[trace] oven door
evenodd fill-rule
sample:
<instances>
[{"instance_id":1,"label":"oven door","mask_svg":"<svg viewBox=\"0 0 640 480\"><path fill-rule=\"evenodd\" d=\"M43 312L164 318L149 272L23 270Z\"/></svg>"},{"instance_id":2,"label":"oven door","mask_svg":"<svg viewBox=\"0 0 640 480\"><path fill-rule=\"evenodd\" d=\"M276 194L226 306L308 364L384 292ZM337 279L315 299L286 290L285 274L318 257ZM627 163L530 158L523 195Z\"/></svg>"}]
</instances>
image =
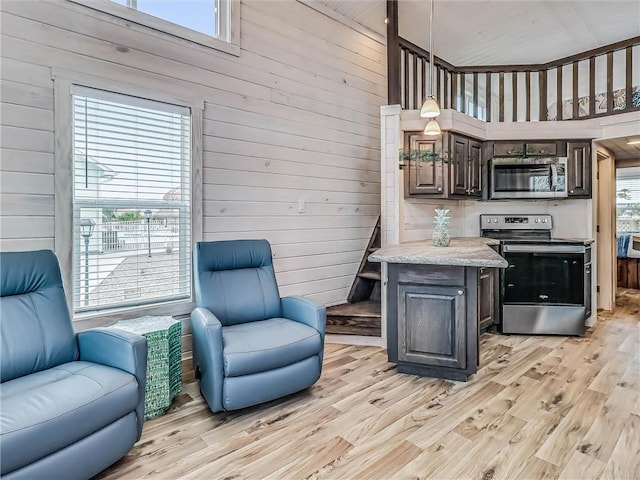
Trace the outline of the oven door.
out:
<instances>
[{"instance_id":1,"label":"oven door","mask_svg":"<svg viewBox=\"0 0 640 480\"><path fill-rule=\"evenodd\" d=\"M581 245L551 245L505 244L503 248L503 255L509 264L504 273L503 294L503 304L541 304L564 305L582 305L584 301L584 257L585 247Z\"/></svg>"},{"instance_id":2,"label":"oven door","mask_svg":"<svg viewBox=\"0 0 640 480\"><path fill-rule=\"evenodd\" d=\"M524 198L555 198L567 196L566 181L566 157L557 159L540 159L525 161L528 159L493 159L490 164L491 181L490 198L495 199Z\"/></svg>"}]
</instances>

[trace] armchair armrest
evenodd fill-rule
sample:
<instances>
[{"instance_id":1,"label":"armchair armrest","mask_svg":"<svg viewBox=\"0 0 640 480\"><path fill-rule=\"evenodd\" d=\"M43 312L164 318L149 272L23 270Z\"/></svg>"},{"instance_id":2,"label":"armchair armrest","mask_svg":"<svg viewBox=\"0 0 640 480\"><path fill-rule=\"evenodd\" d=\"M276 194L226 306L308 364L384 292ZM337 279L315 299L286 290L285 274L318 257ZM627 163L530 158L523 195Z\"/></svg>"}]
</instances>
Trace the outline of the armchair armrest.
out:
<instances>
[{"instance_id":1,"label":"armchair armrest","mask_svg":"<svg viewBox=\"0 0 640 480\"><path fill-rule=\"evenodd\" d=\"M224 377L223 360L222 325L216 316L208 309L200 307L191 312L192 337L193 341L193 365L196 378L199 382L201 392L206 399L213 412L218 412L224 410L222 403L222 386Z\"/></svg>"},{"instance_id":2,"label":"armchair armrest","mask_svg":"<svg viewBox=\"0 0 640 480\"><path fill-rule=\"evenodd\" d=\"M135 410L138 421L138 441L141 434L144 421L144 412L147 364L147 340L141 335L113 328L107 329L96 328L77 333L80 356L79 360L101 364L120 369L132 374L136 378L138 385L138 405Z\"/></svg>"},{"instance_id":3,"label":"armchair armrest","mask_svg":"<svg viewBox=\"0 0 640 480\"><path fill-rule=\"evenodd\" d=\"M281 304L283 313L283 317L292 320L302 323L318 330L323 338L325 334L326 318L326 307L310 299L299 296L289 296L281 298Z\"/></svg>"}]
</instances>

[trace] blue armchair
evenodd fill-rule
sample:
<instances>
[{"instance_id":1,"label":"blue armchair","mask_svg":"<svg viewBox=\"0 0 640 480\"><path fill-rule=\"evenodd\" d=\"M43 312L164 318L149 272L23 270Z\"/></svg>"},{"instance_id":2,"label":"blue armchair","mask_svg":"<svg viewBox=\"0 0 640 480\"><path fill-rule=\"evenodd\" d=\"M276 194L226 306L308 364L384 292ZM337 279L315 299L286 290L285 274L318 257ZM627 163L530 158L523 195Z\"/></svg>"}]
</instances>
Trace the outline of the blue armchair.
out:
<instances>
[{"instance_id":1,"label":"blue armchair","mask_svg":"<svg viewBox=\"0 0 640 480\"><path fill-rule=\"evenodd\" d=\"M145 337L113 329L94 329L74 334L57 259L52 251L0 253L0 331L1 335L0 366L0 445L1 475L3 479L63 479L90 478L125 455L140 437L144 418L144 399L146 375L147 344Z\"/></svg>"},{"instance_id":2,"label":"blue armchair","mask_svg":"<svg viewBox=\"0 0 640 480\"><path fill-rule=\"evenodd\" d=\"M325 332L326 310L324 306L298 296L280 298L273 268L271 249L267 240L238 240L196 243L194 250L195 290L197 308L191 313L194 370L203 396L213 412L239 409L279 398L307 388L315 383L321 375Z\"/></svg>"}]
</instances>

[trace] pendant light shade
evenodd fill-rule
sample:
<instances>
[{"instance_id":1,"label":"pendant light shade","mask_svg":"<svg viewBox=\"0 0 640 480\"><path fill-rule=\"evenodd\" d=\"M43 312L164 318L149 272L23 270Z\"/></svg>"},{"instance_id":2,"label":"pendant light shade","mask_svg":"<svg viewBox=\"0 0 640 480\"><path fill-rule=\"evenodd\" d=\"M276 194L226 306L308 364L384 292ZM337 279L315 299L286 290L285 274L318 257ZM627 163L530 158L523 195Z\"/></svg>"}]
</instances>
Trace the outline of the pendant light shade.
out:
<instances>
[{"instance_id":1,"label":"pendant light shade","mask_svg":"<svg viewBox=\"0 0 640 480\"><path fill-rule=\"evenodd\" d=\"M420 112L420 116L424 118L434 118L440 115L440 110L437 102L433 96L429 95L423 104Z\"/></svg>"},{"instance_id":2,"label":"pendant light shade","mask_svg":"<svg viewBox=\"0 0 640 480\"><path fill-rule=\"evenodd\" d=\"M429 135L434 136L439 135L442 133L439 125L435 118L434 118L430 120L429 121L426 126L423 133L426 135Z\"/></svg>"},{"instance_id":3,"label":"pendant light shade","mask_svg":"<svg viewBox=\"0 0 640 480\"><path fill-rule=\"evenodd\" d=\"M433 26L434 0L430 0L429 38L429 51L430 57L429 66L430 88L430 93L424 102L420 111L420 116L425 117L430 119L425 128L424 133L427 135L441 135L441 130L435 118L440 115L440 109L435 97L434 88L435 79L434 74Z\"/></svg>"}]
</instances>

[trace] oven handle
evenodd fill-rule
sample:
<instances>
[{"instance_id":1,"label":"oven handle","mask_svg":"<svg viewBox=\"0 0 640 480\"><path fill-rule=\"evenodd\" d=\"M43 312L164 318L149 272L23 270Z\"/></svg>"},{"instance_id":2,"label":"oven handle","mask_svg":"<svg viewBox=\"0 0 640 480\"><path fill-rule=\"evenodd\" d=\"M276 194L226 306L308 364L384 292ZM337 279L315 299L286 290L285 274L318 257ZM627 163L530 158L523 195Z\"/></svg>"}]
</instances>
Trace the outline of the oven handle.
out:
<instances>
[{"instance_id":1,"label":"oven handle","mask_svg":"<svg viewBox=\"0 0 640 480\"><path fill-rule=\"evenodd\" d=\"M560 253L558 254L567 253L585 253L585 245L510 245L508 244L503 246L503 252L508 253L510 252L515 253Z\"/></svg>"}]
</instances>

